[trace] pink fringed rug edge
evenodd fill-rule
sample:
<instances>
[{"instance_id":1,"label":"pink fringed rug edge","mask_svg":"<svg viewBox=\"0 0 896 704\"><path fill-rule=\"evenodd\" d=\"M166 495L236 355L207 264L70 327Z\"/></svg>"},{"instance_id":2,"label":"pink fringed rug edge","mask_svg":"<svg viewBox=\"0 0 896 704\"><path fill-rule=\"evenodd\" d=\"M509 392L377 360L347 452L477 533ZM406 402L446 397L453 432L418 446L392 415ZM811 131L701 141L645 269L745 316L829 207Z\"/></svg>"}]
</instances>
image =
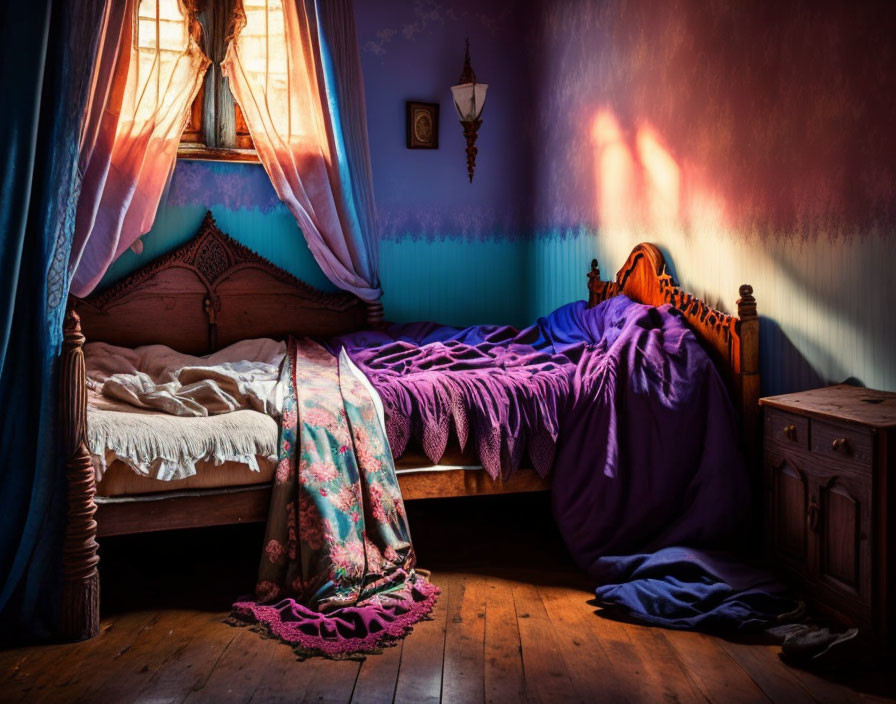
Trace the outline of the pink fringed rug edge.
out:
<instances>
[{"instance_id":1,"label":"pink fringed rug edge","mask_svg":"<svg viewBox=\"0 0 896 704\"><path fill-rule=\"evenodd\" d=\"M410 587L424 597L417 602L408 594L408 610L383 625L383 629L359 638L348 637L328 638L306 634L299 629L303 621L297 620L286 621L281 616L281 609L276 605L266 605L251 601L236 602L227 623L234 626L253 626L265 636L278 640L292 647L300 658L320 656L332 659L347 659L381 652L383 648L392 646L411 632L415 624L429 617L441 592L440 588L428 581L420 580ZM328 616L314 613L314 622ZM334 620L340 618L337 610L331 615Z\"/></svg>"}]
</instances>

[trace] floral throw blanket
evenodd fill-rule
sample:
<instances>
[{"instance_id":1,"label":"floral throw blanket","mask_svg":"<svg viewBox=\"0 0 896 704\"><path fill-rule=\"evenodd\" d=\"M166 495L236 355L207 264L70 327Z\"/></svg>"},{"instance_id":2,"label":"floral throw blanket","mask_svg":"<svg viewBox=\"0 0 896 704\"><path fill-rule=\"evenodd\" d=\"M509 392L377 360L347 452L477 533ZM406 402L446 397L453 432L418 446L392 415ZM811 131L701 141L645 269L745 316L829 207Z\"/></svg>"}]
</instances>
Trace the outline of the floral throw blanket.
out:
<instances>
[{"instance_id":1,"label":"floral throw blanket","mask_svg":"<svg viewBox=\"0 0 896 704\"><path fill-rule=\"evenodd\" d=\"M278 462L255 598L235 603L233 615L237 623L254 623L264 632L291 645L300 656L322 655L337 658L374 652L407 634L413 624L429 615L440 590L414 571L415 557L389 445L369 387L344 353L337 358L310 339L291 339L283 369L289 390L282 413Z\"/></svg>"}]
</instances>

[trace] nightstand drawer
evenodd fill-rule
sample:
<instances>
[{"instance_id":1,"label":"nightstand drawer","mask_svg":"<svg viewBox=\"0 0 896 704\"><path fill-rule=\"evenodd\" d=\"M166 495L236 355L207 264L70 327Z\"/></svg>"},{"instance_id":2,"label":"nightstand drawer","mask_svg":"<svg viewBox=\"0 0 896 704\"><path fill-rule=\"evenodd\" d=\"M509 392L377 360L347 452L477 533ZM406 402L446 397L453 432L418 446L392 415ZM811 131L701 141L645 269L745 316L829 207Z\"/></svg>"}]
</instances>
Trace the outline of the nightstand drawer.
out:
<instances>
[{"instance_id":1,"label":"nightstand drawer","mask_svg":"<svg viewBox=\"0 0 896 704\"><path fill-rule=\"evenodd\" d=\"M812 453L824 456L835 462L841 462L846 461L867 467L871 466L873 458L873 438L870 431L822 421L813 419L811 423L811 449Z\"/></svg>"},{"instance_id":2,"label":"nightstand drawer","mask_svg":"<svg viewBox=\"0 0 896 704\"><path fill-rule=\"evenodd\" d=\"M765 439L780 445L797 449L809 449L809 418L768 407L765 410Z\"/></svg>"}]
</instances>

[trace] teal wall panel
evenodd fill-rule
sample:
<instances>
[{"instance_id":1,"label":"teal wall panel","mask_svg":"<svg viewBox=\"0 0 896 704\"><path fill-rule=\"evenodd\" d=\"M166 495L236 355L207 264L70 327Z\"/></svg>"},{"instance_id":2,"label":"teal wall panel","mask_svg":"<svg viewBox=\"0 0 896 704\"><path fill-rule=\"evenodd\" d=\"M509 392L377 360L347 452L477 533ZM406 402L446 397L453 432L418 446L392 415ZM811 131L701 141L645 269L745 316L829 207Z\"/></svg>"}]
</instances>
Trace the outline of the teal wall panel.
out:
<instances>
[{"instance_id":1,"label":"teal wall panel","mask_svg":"<svg viewBox=\"0 0 896 704\"><path fill-rule=\"evenodd\" d=\"M740 284L752 284L760 315L760 357L763 394L785 393L852 379L872 388L896 390L896 326L891 324L894 302L888 292L896 249L896 237L832 238L820 244L778 237L762 246L715 229L685 233L662 229L628 232L607 230L602 233L582 229L577 233L542 233L532 244L530 316L542 315L574 297L584 297L587 263L596 256L604 279L612 279L638 241L649 241L659 246L682 286L727 313L735 313Z\"/></svg>"},{"instance_id":2,"label":"teal wall panel","mask_svg":"<svg viewBox=\"0 0 896 704\"><path fill-rule=\"evenodd\" d=\"M522 326L527 323L527 249L524 242L499 238L474 242L446 238L421 240L408 239L382 241L381 246L381 275L384 291L384 307L388 318L397 321L433 320L442 323L461 326L484 323L498 323Z\"/></svg>"},{"instance_id":3,"label":"teal wall panel","mask_svg":"<svg viewBox=\"0 0 896 704\"><path fill-rule=\"evenodd\" d=\"M528 306L526 316L532 320L572 301L588 299L587 277L592 259L598 257L599 251L597 234L589 228L581 227L557 231L540 231L530 243L528 253L528 273L526 287ZM602 276L605 280L610 273L602 266Z\"/></svg>"},{"instance_id":4,"label":"teal wall panel","mask_svg":"<svg viewBox=\"0 0 896 704\"><path fill-rule=\"evenodd\" d=\"M316 264L292 215L284 208L265 213L252 210L231 210L221 206L211 206L211 210L220 229L241 243L312 286L329 291L336 290ZM203 204L179 206L166 204L160 207L152 230L143 237L144 249L140 255L128 250L110 267L99 288L101 288L129 273L156 257L188 241L196 232L207 210L207 206Z\"/></svg>"}]
</instances>

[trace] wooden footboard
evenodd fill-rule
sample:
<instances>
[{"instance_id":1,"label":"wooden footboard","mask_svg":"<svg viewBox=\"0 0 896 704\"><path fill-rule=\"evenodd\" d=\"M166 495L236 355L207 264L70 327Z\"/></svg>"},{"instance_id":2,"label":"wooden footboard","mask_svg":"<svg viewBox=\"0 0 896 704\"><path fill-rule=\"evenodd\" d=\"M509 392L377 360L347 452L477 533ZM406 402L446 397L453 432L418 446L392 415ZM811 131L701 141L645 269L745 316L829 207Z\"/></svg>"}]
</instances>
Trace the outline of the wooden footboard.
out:
<instances>
[{"instance_id":1,"label":"wooden footboard","mask_svg":"<svg viewBox=\"0 0 896 704\"><path fill-rule=\"evenodd\" d=\"M701 341L727 385L741 418L744 448L747 453L755 453L758 447L760 379L759 370L759 320L752 285L740 285L736 316L726 314L713 308L697 297L683 290L668 271L664 257L657 247L643 242L635 247L613 282L602 282L597 260L593 260L588 278L589 296L589 307L616 295L623 294L638 302L654 306L669 304L680 312Z\"/></svg>"},{"instance_id":2,"label":"wooden footboard","mask_svg":"<svg viewBox=\"0 0 896 704\"><path fill-rule=\"evenodd\" d=\"M271 484L258 485L215 490L197 490L154 494L141 497L119 497L98 499L97 512L99 537L235 524L266 522L271 493ZM494 481L482 470L464 470L400 472L397 476L404 501L466 496L488 496L547 491L551 480L541 478L534 470L521 468L511 479Z\"/></svg>"}]
</instances>

